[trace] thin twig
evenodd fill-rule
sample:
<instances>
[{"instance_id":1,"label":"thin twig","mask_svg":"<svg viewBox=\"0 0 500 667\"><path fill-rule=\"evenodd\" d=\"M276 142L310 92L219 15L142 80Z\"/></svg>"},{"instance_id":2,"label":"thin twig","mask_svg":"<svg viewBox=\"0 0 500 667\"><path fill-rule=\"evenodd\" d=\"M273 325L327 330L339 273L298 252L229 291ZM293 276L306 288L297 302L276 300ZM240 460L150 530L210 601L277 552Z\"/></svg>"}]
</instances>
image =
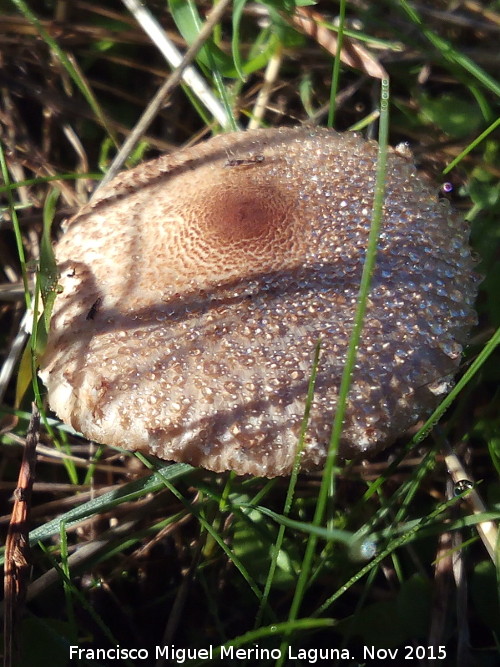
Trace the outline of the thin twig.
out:
<instances>
[{"instance_id":1,"label":"thin twig","mask_svg":"<svg viewBox=\"0 0 500 667\"><path fill-rule=\"evenodd\" d=\"M25 345L27 339L29 335L28 329L33 317L31 312L27 311L24 315L20 323L18 332L11 346L8 354L0 370L0 402L2 402L9 383Z\"/></svg>"},{"instance_id":2,"label":"thin twig","mask_svg":"<svg viewBox=\"0 0 500 667\"><path fill-rule=\"evenodd\" d=\"M451 595L452 549L452 536L449 530L441 534L438 539L433 585L433 595L431 615L431 620L428 643L437 651L439 646L444 644L445 630L449 612L449 603ZM450 486L454 486L450 481Z\"/></svg>"},{"instance_id":3,"label":"thin twig","mask_svg":"<svg viewBox=\"0 0 500 667\"><path fill-rule=\"evenodd\" d=\"M19 649L19 644L17 640L18 630L18 623L26 595L26 580L29 567L29 520L31 497L36 459L36 451L39 435L40 416L37 408L33 402L32 409L32 416L29 425L25 448L18 479L18 484L14 494L14 504L7 536L5 554L4 593L5 597L4 634L4 667L10 667L17 662L17 653Z\"/></svg>"},{"instance_id":4,"label":"thin twig","mask_svg":"<svg viewBox=\"0 0 500 667\"><path fill-rule=\"evenodd\" d=\"M103 534L98 538L79 546L77 550L67 558L67 564L71 571L88 566L89 561L107 548L112 540L117 540L124 536L131 534L137 523L137 518L126 520ZM61 582L60 572L56 568L52 568L45 572L37 579L31 583L27 591L27 601L31 601L54 585Z\"/></svg>"},{"instance_id":5,"label":"thin twig","mask_svg":"<svg viewBox=\"0 0 500 667\"><path fill-rule=\"evenodd\" d=\"M265 70L264 81L261 89L259 92L254 108L252 116L248 125L248 129L255 129L260 127L269 99L273 85L275 85L281 66L283 54L283 50L280 44L270 59Z\"/></svg>"},{"instance_id":6,"label":"thin twig","mask_svg":"<svg viewBox=\"0 0 500 667\"><path fill-rule=\"evenodd\" d=\"M462 492L469 488L469 492L464 495L464 500L475 515L486 513L487 509L480 495L474 486L474 481L470 474L466 471L460 460L445 438L440 439L440 444L443 450L448 471L455 485L457 492ZM492 521L484 521L477 524L477 530L484 545L493 562L496 563L496 551L499 537L497 525Z\"/></svg>"},{"instance_id":7,"label":"thin twig","mask_svg":"<svg viewBox=\"0 0 500 667\"><path fill-rule=\"evenodd\" d=\"M183 57L166 36L164 32L148 11L135 0L121 0L134 15L148 35L154 35L154 41L170 64L176 68L158 90L119 151L106 175L96 191L111 180L122 167L132 150L164 104L167 97L179 83L183 79L223 127L228 127L230 123L225 110L209 89L204 81L195 69L189 66L208 39L214 27L221 18L231 0L221 0L210 13L197 38Z\"/></svg>"}]
</instances>

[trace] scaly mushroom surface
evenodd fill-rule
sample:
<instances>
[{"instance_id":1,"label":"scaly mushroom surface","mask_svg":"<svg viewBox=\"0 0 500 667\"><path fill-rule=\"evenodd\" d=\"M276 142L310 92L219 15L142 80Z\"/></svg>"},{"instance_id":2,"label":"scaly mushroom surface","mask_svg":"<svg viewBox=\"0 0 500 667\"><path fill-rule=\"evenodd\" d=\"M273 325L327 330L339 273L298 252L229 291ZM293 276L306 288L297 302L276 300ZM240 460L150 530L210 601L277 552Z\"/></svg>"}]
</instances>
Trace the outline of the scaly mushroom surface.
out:
<instances>
[{"instance_id":1,"label":"scaly mushroom surface","mask_svg":"<svg viewBox=\"0 0 500 667\"><path fill-rule=\"evenodd\" d=\"M50 404L59 417L92 440L216 470L273 477L290 473L297 446L315 346L321 337L322 351L302 462L304 471L323 465L337 402L339 384L352 327L371 218L378 146L350 133L340 134L327 129L283 128L221 135L194 147L159 158L118 176L72 219L56 248L62 291L56 300L47 349L42 361L41 376L49 391ZM430 412L451 386L467 335L476 318L472 306L478 285L468 244L468 226L417 174L410 158L389 152L382 233L362 337L349 397L340 453L343 457L372 453L388 445Z\"/></svg>"}]
</instances>

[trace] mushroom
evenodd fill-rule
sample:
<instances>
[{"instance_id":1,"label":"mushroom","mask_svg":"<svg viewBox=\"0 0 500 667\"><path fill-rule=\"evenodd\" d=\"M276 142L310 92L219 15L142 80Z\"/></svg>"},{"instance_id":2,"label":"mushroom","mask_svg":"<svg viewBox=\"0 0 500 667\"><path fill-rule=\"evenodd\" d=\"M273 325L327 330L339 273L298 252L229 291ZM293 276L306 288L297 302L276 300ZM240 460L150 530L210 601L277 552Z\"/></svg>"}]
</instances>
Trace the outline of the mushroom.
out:
<instances>
[{"instance_id":1,"label":"mushroom","mask_svg":"<svg viewBox=\"0 0 500 667\"><path fill-rule=\"evenodd\" d=\"M48 342L40 371L53 409L62 420L95 441L215 470L266 476L289 475L296 453L315 347L321 338L321 355L301 464L303 470L317 469L324 463L354 316L371 219L378 145L353 134L304 127L249 131L218 136L202 144L154 160L118 176L70 221L56 248L62 292L56 299ZM365 321L346 411L340 455L347 458L379 451L432 411L452 385L469 328L476 322L472 306L478 284L468 243L468 226L417 174L409 156L395 150L389 153L382 230Z\"/></svg>"}]
</instances>

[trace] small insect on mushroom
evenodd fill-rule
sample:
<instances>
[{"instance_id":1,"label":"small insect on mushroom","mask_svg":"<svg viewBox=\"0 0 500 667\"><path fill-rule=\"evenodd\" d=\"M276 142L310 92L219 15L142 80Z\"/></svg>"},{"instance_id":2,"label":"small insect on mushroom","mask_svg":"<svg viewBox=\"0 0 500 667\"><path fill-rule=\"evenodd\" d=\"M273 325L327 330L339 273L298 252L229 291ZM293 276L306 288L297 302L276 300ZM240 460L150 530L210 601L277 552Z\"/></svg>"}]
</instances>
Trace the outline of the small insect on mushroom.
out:
<instances>
[{"instance_id":1,"label":"small insect on mushroom","mask_svg":"<svg viewBox=\"0 0 500 667\"><path fill-rule=\"evenodd\" d=\"M291 473L301 432L314 353L319 338L322 345L301 464L305 472L324 465L357 302L371 222L371 205L377 167L377 145L352 133L302 127L251 131L220 135L204 143L157 159L118 176L71 220L55 249L63 292L57 296L40 374L48 389L50 405L60 418L89 439L215 470L272 477ZM382 231L338 452L341 457L367 456L387 446L432 411L452 385L470 329L476 319L473 307L478 282L468 242L469 227L416 171L410 158L391 149L388 153ZM106 302L106 317L97 317L102 299ZM78 261L77 276L66 276Z\"/></svg>"},{"instance_id":2,"label":"small insect on mushroom","mask_svg":"<svg viewBox=\"0 0 500 667\"><path fill-rule=\"evenodd\" d=\"M224 164L224 167L233 167L250 166L264 162L265 157L262 153L257 155L251 156L244 158L232 158L228 157Z\"/></svg>"},{"instance_id":3,"label":"small insect on mushroom","mask_svg":"<svg viewBox=\"0 0 500 667\"><path fill-rule=\"evenodd\" d=\"M86 320L94 320L95 317L101 306L103 300L102 297L98 297L93 304L88 312L86 316Z\"/></svg>"}]
</instances>

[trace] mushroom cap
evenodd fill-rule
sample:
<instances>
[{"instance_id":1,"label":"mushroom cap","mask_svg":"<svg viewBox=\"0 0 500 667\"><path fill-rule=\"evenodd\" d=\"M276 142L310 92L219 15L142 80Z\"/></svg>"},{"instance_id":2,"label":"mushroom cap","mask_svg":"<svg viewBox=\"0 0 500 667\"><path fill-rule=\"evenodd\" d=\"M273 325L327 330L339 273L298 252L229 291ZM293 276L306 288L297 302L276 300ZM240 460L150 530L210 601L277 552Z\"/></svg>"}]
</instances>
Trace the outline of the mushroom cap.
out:
<instances>
[{"instance_id":1,"label":"mushroom cap","mask_svg":"<svg viewBox=\"0 0 500 667\"><path fill-rule=\"evenodd\" d=\"M221 471L268 476L285 475L291 471L298 444L315 347L321 338L321 355L301 464L303 470L317 469L324 463L355 311L371 219L378 146L351 133L340 134L328 129L284 128L221 135L199 145L154 160L118 176L73 218L56 248L62 291L56 300L41 376L48 389L50 405L62 420L95 441ZM339 455L349 457L381 450L430 412L449 389L461 359L462 345L475 318L472 306L478 285L468 244L468 226L417 174L409 156L391 150L388 159L383 225L365 320L346 411Z\"/></svg>"}]
</instances>

